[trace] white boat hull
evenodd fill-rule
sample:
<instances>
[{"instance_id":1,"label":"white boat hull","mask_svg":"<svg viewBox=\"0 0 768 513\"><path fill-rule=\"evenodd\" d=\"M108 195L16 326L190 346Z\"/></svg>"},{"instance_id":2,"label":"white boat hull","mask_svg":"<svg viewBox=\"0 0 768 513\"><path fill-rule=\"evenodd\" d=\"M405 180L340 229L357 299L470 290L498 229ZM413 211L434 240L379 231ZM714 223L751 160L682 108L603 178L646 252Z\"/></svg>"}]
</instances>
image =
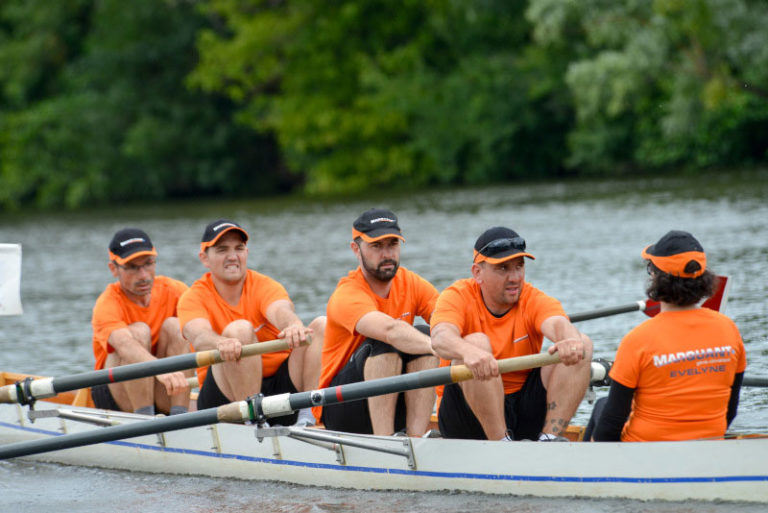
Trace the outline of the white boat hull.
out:
<instances>
[{"instance_id":1,"label":"white boat hull","mask_svg":"<svg viewBox=\"0 0 768 513\"><path fill-rule=\"evenodd\" d=\"M221 424L51 452L29 457L41 461L135 471L277 481L296 484L361 489L389 489L419 491L458 490L484 493L547 497L625 498L647 500L683 500L768 502L768 438L686 442L632 443L561 443L501 442L364 436L291 428L292 436L276 436L257 441L253 426ZM38 418L33 424L26 417L26 409L16 405L0 405L0 440L3 444L101 428L81 422L55 417ZM382 450L402 451L401 455L351 446L347 443L321 446L294 438L305 432L340 436L350 443L359 442L373 444ZM104 411L85 408L71 408L39 400L35 409L56 409L102 415ZM119 422L133 422L147 418L122 413Z\"/></svg>"}]
</instances>

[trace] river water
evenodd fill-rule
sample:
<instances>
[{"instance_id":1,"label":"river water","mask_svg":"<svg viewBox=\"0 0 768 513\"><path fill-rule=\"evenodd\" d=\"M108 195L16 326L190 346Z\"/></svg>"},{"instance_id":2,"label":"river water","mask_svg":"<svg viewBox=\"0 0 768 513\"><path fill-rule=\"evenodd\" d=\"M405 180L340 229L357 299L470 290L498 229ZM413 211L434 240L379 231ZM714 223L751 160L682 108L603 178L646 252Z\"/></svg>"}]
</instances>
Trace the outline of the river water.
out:
<instances>
[{"instance_id":1,"label":"river water","mask_svg":"<svg viewBox=\"0 0 768 513\"><path fill-rule=\"evenodd\" d=\"M0 348L4 370L57 376L91 369L90 316L95 298L112 279L107 267L107 245L114 231L129 225L147 230L159 252L158 272L191 283L205 271L196 257L204 225L220 216L235 219L249 231L250 266L283 282L305 322L322 313L338 279L356 264L349 246L351 223L358 214L372 206L386 206L397 212L406 240L400 263L432 281L439 290L469 273L473 242L486 227L505 224L522 234L537 259L527 264L527 281L560 300L569 313L630 303L643 298L647 273L639 251L672 228L694 232L707 251L710 268L730 278L728 313L739 326L747 349L747 376L768 376L768 225L768 171L701 178L535 184L377 196L335 202L288 199L219 202L205 201L119 207L69 213L0 215L0 242L23 244L22 316L0 318ZM74 513L109 510L138 510L148 512L278 512L438 511L453 512L484 510L553 513L557 511L696 512L763 511L747 504L685 504L603 500L562 500L481 496L470 494L427 494L343 491L283 485L84 469L20 461L0 462L0 505L12 511L37 512L66 509ZM595 341L595 356L611 359L623 334L647 317L638 312L582 322L579 327ZM763 388L745 388L733 431L765 430L768 425L768 392ZM573 422L586 423L591 407L585 400Z\"/></svg>"}]
</instances>

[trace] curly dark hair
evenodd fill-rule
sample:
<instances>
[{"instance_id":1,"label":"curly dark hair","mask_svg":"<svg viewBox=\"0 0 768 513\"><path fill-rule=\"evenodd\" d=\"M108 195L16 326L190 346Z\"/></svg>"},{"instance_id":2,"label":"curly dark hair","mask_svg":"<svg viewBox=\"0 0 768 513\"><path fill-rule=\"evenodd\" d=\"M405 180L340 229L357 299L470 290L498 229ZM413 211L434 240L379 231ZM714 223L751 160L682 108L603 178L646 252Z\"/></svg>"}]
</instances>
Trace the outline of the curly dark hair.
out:
<instances>
[{"instance_id":1,"label":"curly dark hair","mask_svg":"<svg viewBox=\"0 0 768 513\"><path fill-rule=\"evenodd\" d=\"M679 306L690 306L713 294L715 283L715 276L710 270L706 270L703 274L695 278L685 278L672 275L662 271L649 261L648 267L651 277L651 281L646 291L649 298L656 301L661 301Z\"/></svg>"}]
</instances>

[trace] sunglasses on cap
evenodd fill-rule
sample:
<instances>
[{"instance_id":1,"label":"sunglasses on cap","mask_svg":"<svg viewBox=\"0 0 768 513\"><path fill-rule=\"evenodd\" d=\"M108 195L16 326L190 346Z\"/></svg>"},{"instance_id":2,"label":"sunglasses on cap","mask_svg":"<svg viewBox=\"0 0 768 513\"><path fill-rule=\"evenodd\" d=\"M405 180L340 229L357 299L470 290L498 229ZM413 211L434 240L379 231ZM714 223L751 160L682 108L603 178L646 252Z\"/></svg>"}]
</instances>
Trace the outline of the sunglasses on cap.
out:
<instances>
[{"instance_id":1,"label":"sunglasses on cap","mask_svg":"<svg viewBox=\"0 0 768 513\"><path fill-rule=\"evenodd\" d=\"M506 252L512 249L520 252L524 252L526 248L526 243L524 239L518 236L519 237L497 239L490 242L477 251L484 256L489 257L493 257L498 254Z\"/></svg>"}]
</instances>

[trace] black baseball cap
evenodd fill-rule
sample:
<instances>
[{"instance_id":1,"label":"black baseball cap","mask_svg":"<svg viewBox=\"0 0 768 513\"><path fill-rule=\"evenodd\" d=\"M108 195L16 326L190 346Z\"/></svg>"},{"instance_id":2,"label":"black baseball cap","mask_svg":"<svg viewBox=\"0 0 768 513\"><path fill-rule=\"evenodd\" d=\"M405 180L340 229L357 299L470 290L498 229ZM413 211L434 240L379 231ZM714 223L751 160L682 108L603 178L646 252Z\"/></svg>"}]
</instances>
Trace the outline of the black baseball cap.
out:
<instances>
[{"instance_id":1,"label":"black baseball cap","mask_svg":"<svg viewBox=\"0 0 768 513\"><path fill-rule=\"evenodd\" d=\"M526 241L513 230L503 227L492 227L485 231L477 240L474 246L474 262L478 262L486 261L492 264L500 263L515 258L522 256L535 260L534 256L526 251Z\"/></svg>"},{"instance_id":2,"label":"black baseball cap","mask_svg":"<svg viewBox=\"0 0 768 513\"><path fill-rule=\"evenodd\" d=\"M359 237L370 243L386 238L395 237L404 241L398 222L397 216L391 210L375 208L368 210L362 214L354 221L352 232L353 240Z\"/></svg>"},{"instance_id":3,"label":"black baseball cap","mask_svg":"<svg viewBox=\"0 0 768 513\"><path fill-rule=\"evenodd\" d=\"M201 242L201 251L205 251L208 248L216 244L216 243L222 235L232 230L237 230L242 234L244 241L247 241L249 237L246 231L238 224L233 221L225 219L219 219L208 224L205 229Z\"/></svg>"},{"instance_id":4,"label":"black baseball cap","mask_svg":"<svg viewBox=\"0 0 768 513\"><path fill-rule=\"evenodd\" d=\"M124 228L115 233L108 247L110 260L115 261L118 265L123 265L127 262L135 258L146 255L158 255L148 235L142 230L135 228Z\"/></svg>"},{"instance_id":5,"label":"black baseball cap","mask_svg":"<svg viewBox=\"0 0 768 513\"><path fill-rule=\"evenodd\" d=\"M695 278L702 275L706 269L706 255L702 246L699 242L691 233L680 230L673 230L668 232L655 243L646 247L642 252L642 257L652 262L659 270L677 277L690 278Z\"/></svg>"}]
</instances>

